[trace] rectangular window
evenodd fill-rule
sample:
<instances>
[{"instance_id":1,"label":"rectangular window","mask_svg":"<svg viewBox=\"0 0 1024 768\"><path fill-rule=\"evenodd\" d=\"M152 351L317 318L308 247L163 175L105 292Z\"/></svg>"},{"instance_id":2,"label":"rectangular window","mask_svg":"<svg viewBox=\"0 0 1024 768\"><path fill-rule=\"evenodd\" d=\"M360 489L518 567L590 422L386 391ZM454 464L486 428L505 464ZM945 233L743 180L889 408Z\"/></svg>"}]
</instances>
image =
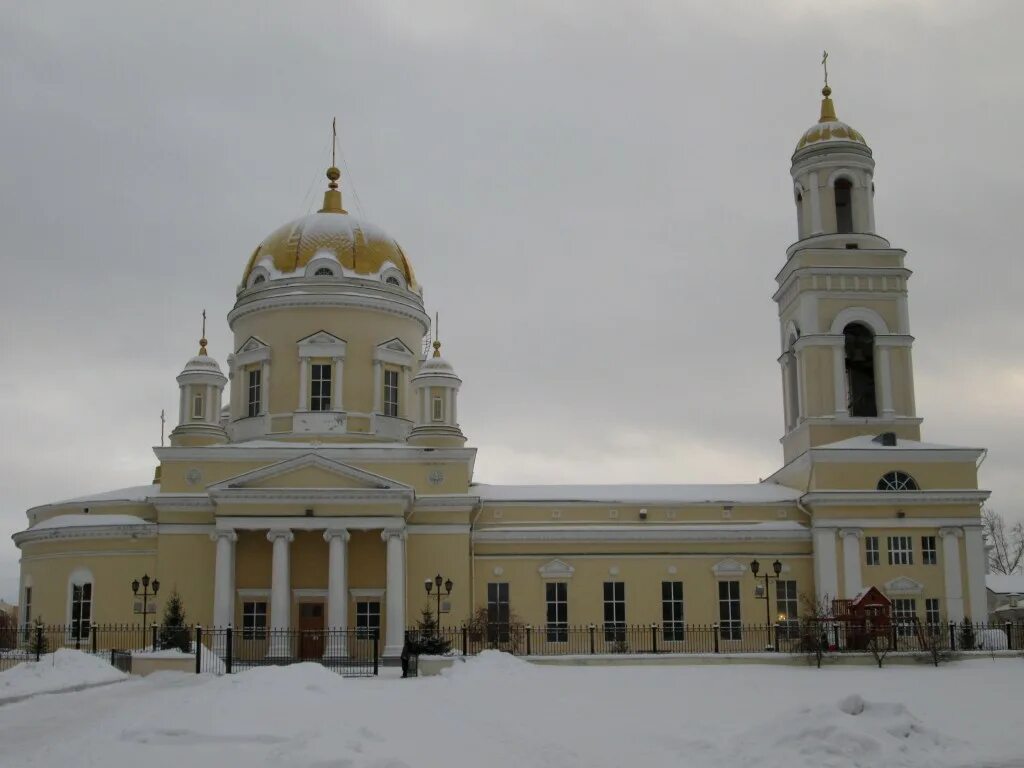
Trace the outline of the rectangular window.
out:
<instances>
[{"instance_id":1,"label":"rectangular window","mask_svg":"<svg viewBox=\"0 0 1024 768\"><path fill-rule=\"evenodd\" d=\"M380 601L356 601L356 631L357 637L370 638L374 636L375 632L379 638L380 626Z\"/></svg>"},{"instance_id":2,"label":"rectangular window","mask_svg":"<svg viewBox=\"0 0 1024 768\"><path fill-rule=\"evenodd\" d=\"M604 632L606 641L625 641L625 609L624 582L604 582L603 588L604 598Z\"/></svg>"},{"instance_id":3,"label":"rectangular window","mask_svg":"<svg viewBox=\"0 0 1024 768\"><path fill-rule=\"evenodd\" d=\"M488 642L509 642L509 635L510 608L509 601L509 584L505 582L492 582L487 584Z\"/></svg>"},{"instance_id":4,"label":"rectangular window","mask_svg":"<svg viewBox=\"0 0 1024 768\"><path fill-rule=\"evenodd\" d=\"M72 584L71 637L77 639L88 639L91 623L92 583L79 584Z\"/></svg>"},{"instance_id":5,"label":"rectangular window","mask_svg":"<svg viewBox=\"0 0 1024 768\"><path fill-rule=\"evenodd\" d=\"M330 411L331 405L332 364L312 363L311 370L310 411Z\"/></svg>"},{"instance_id":6,"label":"rectangular window","mask_svg":"<svg viewBox=\"0 0 1024 768\"><path fill-rule=\"evenodd\" d=\"M195 420L204 418L204 398L202 392L197 392L193 395L192 406L192 418Z\"/></svg>"},{"instance_id":7,"label":"rectangular window","mask_svg":"<svg viewBox=\"0 0 1024 768\"><path fill-rule=\"evenodd\" d=\"M909 636L914 634L914 622L916 618L916 600L912 598L897 598L892 601L892 613L893 621L896 626L896 631L899 636Z\"/></svg>"},{"instance_id":8,"label":"rectangular window","mask_svg":"<svg viewBox=\"0 0 1024 768\"><path fill-rule=\"evenodd\" d=\"M941 621L940 614L940 603L938 598L926 598L925 603L925 618L926 622L933 631L937 629Z\"/></svg>"},{"instance_id":9,"label":"rectangular window","mask_svg":"<svg viewBox=\"0 0 1024 768\"><path fill-rule=\"evenodd\" d=\"M384 408L384 415L394 417L398 417L399 413L399 371L394 369L384 369L384 390L383 394Z\"/></svg>"},{"instance_id":10,"label":"rectangular window","mask_svg":"<svg viewBox=\"0 0 1024 768\"><path fill-rule=\"evenodd\" d=\"M546 586L546 638L548 642L568 642L567 604L567 584L563 582L548 582Z\"/></svg>"},{"instance_id":11,"label":"rectangular window","mask_svg":"<svg viewBox=\"0 0 1024 768\"><path fill-rule=\"evenodd\" d=\"M922 563L926 565L933 565L937 564L937 559L936 536L921 536Z\"/></svg>"},{"instance_id":12,"label":"rectangular window","mask_svg":"<svg viewBox=\"0 0 1024 768\"><path fill-rule=\"evenodd\" d=\"M248 384L247 415L250 417L258 416L261 408L261 368L257 367L248 370Z\"/></svg>"},{"instance_id":13,"label":"rectangular window","mask_svg":"<svg viewBox=\"0 0 1024 768\"><path fill-rule=\"evenodd\" d=\"M793 580L776 580L777 620L779 624L779 632L782 637L789 638L795 638L800 636L799 629L799 610L797 594L797 582Z\"/></svg>"},{"instance_id":14,"label":"rectangular window","mask_svg":"<svg viewBox=\"0 0 1024 768\"><path fill-rule=\"evenodd\" d=\"M683 581L662 581L662 621L663 639L667 641L681 641L685 639L684 630Z\"/></svg>"},{"instance_id":15,"label":"rectangular window","mask_svg":"<svg viewBox=\"0 0 1024 768\"><path fill-rule=\"evenodd\" d=\"M913 565L912 536L888 536L888 561L889 565Z\"/></svg>"},{"instance_id":16,"label":"rectangular window","mask_svg":"<svg viewBox=\"0 0 1024 768\"><path fill-rule=\"evenodd\" d=\"M718 585L719 597L719 613L720 635L723 640L742 640L740 604L740 583L736 581L720 581Z\"/></svg>"},{"instance_id":17,"label":"rectangular window","mask_svg":"<svg viewBox=\"0 0 1024 768\"><path fill-rule=\"evenodd\" d=\"M432 420L436 422L440 422L444 420L443 407L443 399L440 397L434 397L432 400Z\"/></svg>"},{"instance_id":18,"label":"rectangular window","mask_svg":"<svg viewBox=\"0 0 1024 768\"><path fill-rule=\"evenodd\" d=\"M879 536L866 536L864 540L865 542L866 565L880 565L879 540Z\"/></svg>"},{"instance_id":19,"label":"rectangular window","mask_svg":"<svg viewBox=\"0 0 1024 768\"><path fill-rule=\"evenodd\" d=\"M265 639L266 635L267 617L267 602L243 601L242 626L244 639Z\"/></svg>"}]
</instances>

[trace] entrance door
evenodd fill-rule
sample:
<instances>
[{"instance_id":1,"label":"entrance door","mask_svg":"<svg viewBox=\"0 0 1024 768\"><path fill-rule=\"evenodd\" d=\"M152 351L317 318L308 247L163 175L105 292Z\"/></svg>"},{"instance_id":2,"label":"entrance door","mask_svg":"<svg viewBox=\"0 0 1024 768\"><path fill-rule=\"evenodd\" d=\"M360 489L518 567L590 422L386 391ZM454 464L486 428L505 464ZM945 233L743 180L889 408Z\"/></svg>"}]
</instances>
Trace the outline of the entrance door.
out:
<instances>
[{"instance_id":1,"label":"entrance door","mask_svg":"<svg viewBox=\"0 0 1024 768\"><path fill-rule=\"evenodd\" d=\"M304 602L299 604L300 653L300 658L304 660L318 660L322 658L324 649L324 604L320 602Z\"/></svg>"}]
</instances>

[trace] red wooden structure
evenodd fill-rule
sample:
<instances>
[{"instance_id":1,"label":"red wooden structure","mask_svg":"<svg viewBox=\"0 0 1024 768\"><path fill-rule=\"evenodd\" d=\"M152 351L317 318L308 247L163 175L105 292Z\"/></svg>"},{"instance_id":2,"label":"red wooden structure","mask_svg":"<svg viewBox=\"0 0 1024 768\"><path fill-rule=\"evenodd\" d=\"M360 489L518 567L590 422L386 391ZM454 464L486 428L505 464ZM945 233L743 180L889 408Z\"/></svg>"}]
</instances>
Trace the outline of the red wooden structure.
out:
<instances>
[{"instance_id":1,"label":"red wooden structure","mask_svg":"<svg viewBox=\"0 0 1024 768\"><path fill-rule=\"evenodd\" d=\"M852 650L862 650L867 648L872 637L888 638L891 631L891 601L875 587L871 586L863 590L854 599L833 600L832 609L833 615L839 625L845 629L845 647Z\"/></svg>"}]
</instances>

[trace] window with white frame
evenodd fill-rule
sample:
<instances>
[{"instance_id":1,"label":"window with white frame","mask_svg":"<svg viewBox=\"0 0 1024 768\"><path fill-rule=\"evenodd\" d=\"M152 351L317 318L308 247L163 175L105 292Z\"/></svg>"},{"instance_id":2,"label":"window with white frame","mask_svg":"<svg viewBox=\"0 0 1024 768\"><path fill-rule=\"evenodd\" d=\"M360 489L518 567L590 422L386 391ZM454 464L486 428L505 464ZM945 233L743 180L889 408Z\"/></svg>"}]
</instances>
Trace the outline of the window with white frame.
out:
<instances>
[{"instance_id":1,"label":"window with white frame","mask_svg":"<svg viewBox=\"0 0 1024 768\"><path fill-rule=\"evenodd\" d=\"M505 582L490 582L487 586L487 602L488 642L509 642L510 605L509 600L509 584Z\"/></svg>"},{"instance_id":2,"label":"window with white frame","mask_svg":"<svg viewBox=\"0 0 1024 768\"><path fill-rule=\"evenodd\" d=\"M563 643L568 641L567 600L567 582L547 582L546 587L546 636L547 642L556 642Z\"/></svg>"},{"instance_id":3,"label":"window with white frame","mask_svg":"<svg viewBox=\"0 0 1024 768\"><path fill-rule=\"evenodd\" d=\"M257 366L248 370L247 403L247 416L252 417L259 415L261 407L261 394L262 382L261 378L262 372L261 367Z\"/></svg>"},{"instance_id":4,"label":"window with white frame","mask_svg":"<svg viewBox=\"0 0 1024 768\"><path fill-rule=\"evenodd\" d=\"M940 611L940 602L938 598L925 598L925 622L934 632L939 625L941 620Z\"/></svg>"},{"instance_id":5,"label":"window with white frame","mask_svg":"<svg viewBox=\"0 0 1024 768\"><path fill-rule=\"evenodd\" d=\"M896 631L899 636L909 636L914 634L914 623L916 619L916 600L912 598L897 598L892 600L892 614L894 623L896 627Z\"/></svg>"},{"instance_id":6,"label":"window with white frame","mask_svg":"<svg viewBox=\"0 0 1024 768\"><path fill-rule=\"evenodd\" d=\"M71 638L76 639L85 639L89 637L92 611L92 596L93 588L90 582L79 584L72 583L71 630Z\"/></svg>"},{"instance_id":7,"label":"window with white frame","mask_svg":"<svg viewBox=\"0 0 1024 768\"><path fill-rule=\"evenodd\" d=\"M782 636L788 638L799 637L799 610L797 594L797 582L793 580L777 580L776 585L776 601L778 615L779 631Z\"/></svg>"},{"instance_id":8,"label":"window with white frame","mask_svg":"<svg viewBox=\"0 0 1024 768\"><path fill-rule=\"evenodd\" d=\"M719 601L719 615L720 635L723 640L742 640L740 592L740 581L718 581Z\"/></svg>"},{"instance_id":9,"label":"window with white frame","mask_svg":"<svg viewBox=\"0 0 1024 768\"><path fill-rule=\"evenodd\" d=\"M194 392L192 400L192 418L195 420L200 420L204 418L204 397L201 390Z\"/></svg>"},{"instance_id":10,"label":"window with white frame","mask_svg":"<svg viewBox=\"0 0 1024 768\"><path fill-rule=\"evenodd\" d=\"M384 369L384 384L383 399L384 415L392 417L397 417L399 413L399 371L391 368Z\"/></svg>"},{"instance_id":11,"label":"window with white frame","mask_svg":"<svg viewBox=\"0 0 1024 768\"><path fill-rule=\"evenodd\" d=\"M877 490L886 491L916 491L920 489L913 477L906 473L901 471L892 471L885 474L878 482L876 486Z\"/></svg>"},{"instance_id":12,"label":"window with white frame","mask_svg":"<svg viewBox=\"0 0 1024 768\"><path fill-rule=\"evenodd\" d=\"M866 565L880 565L879 536L867 536L864 538L865 546Z\"/></svg>"},{"instance_id":13,"label":"window with white frame","mask_svg":"<svg viewBox=\"0 0 1024 768\"><path fill-rule=\"evenodd\" d=\"M243 639L257 639L261 640L266 638L267 618L267 603L263 601L243 601L242 619Z\"/></svg>"},{"instance_id":14,"label":"window with white frame","mask_svg":"<svg viewBox=\"0 0 1024 768\"><path fill-rule=\"evenodd\" d=\"M625 605L624 582L617 581L613 582L604 582L603 587L604 609L604 635L606 641L620 642L625 640Z\"/></svg>"},{"instance_id":15,"label":"window with white frame","mask_svg":"<svg viewBox=\"0 0 1024 768\"><path fill-rule=\"evenodd\" d=\"M935 536L921 536L921 551L922 564L927 565L933 565L937 564L937 541Z\"/></svg>"},{"instance_id":16,"label":"window with white frame","mask_svg":"<svg viewBox=\"0 0 1024 768\"><path fill-rule=\"evenodd\" d=\"M361 637L368 638L373 637L375 633L379 636L380 628L380 601L357 601L356 606L356 625L357 637Z\"/></svg>"},{"instance_id":17,"label":"window with white frame","mask_svg":"<svg viewBox=\"0 0 1024 768\"><path fill-rule=\"evenodd\" d=\"M913 565L913 559L912 536L888 536L888 565Z\"/></svg>"},{"instance_id":18,"label":"window with white frame","mask_svg":"<svg viewBox=\"0 0 1024 768\"><path fill-rule=\"evenodd\" d=\"M663 581L661 586L662 600L662 625L663 639L667 641L681 641L685 640L684 620L683 581Z\"/></svg>"},{"instance_id":19,"label":"window with white frame","mask_svg":"<svg viewBox=\"0 0 1024 768\"><path fill-rule=\"evenodd\" d=\"M328 363L312 363L311 371L310 411L330 411L331 405L332 364Z\"/></svg>"},{"instance_id":20,"label":"window with white frame","mask_svg":"<svg viewBox=\"0 0 1024 768\"><path fill-rule=\"evenodd\" d=\"M436 396L432 398L432 420L435 422L440 422L444 420L444 412L443 399Z\"/></svg>"}]
</instances>

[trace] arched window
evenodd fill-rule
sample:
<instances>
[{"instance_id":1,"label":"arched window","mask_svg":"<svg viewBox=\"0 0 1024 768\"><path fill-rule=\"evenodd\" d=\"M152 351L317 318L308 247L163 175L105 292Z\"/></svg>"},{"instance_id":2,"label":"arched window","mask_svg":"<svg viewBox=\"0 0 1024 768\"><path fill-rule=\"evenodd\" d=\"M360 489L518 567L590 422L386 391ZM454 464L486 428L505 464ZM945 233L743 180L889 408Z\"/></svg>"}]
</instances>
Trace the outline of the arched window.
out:
<instances>
[{"instance_id":1,"label":"arched window","mask_svg":"<svg viewBox=\"0 0 1024 768\"><path fill-rule=\"evenodd\" d=\"M266 279L264 275L257 275L253 280L253 285L257 285L263 283Z\"/></svg>"},{"instance_id":2,"label":"arched window","mask_svg":"<svg viewBox=\"0 0 1024 768\"><path fill-rule=\"evenodd\" d=\"M798 360L795 349L795 344L798 337L795 333L790 335L786 353L787 357L785 366L787 407L788 415L788 426L790 430L796 427L799 421L800 412L799 391Z\"/></svg>"},{"instance_id":3,"label":"arched window","mask_svg":"<svg viewBox=\"0 0 1024 768\"><path fill-rule=\"evenodd\" d=\"M852 184L848 179L840 178L835 181L834 188L836 223L838 233L853 233L852 191Z\"/></svg>"},{"instance_id":4,"label":"arched window","mask_svg":"<svg viewBox=\"0 0 1024 768\"><path fill-rule=\"evenodd\" d=\"M886 491L918 491L919 487L915 480L907 473L900 471L892 471L885 474L877 483L877 490Z\"/></svg>"},{"instance_id":5,"label":"arched window","mask_svg":"<svg viewBox=\"0 0 1024 768\"><path fill-rule=\"evenodd\" d=\"M397 286L401 286L400 280L396 277L392 275L387 277L385 282L390 285Z\"/></svg>"},{"instance_id":6,"label":"arched window","mask_svg":"<svg viewBox=\"0 0 1024 768\"><path fill-rule=\"evenodd\" d=\"M859 323L851 323L844 328L845 344L845 362L847 393L847 406L849 415L863 417L877 417L875 389L874 346L874 334L868 327Z\"/></svg>"},{"instance_id":7,"label":"arched window","mask_svg":"<svg viewBox=\"0 0 1024 768\"><path fill-rule=\"evenodd\" d=\"M330 277L334 276L334 272L329 268L325 267L321 267L315 271L314 276L319 277Z\"/></svg>"},{"instance_id":8,"label":"arched window","mask_svg":"<svg viewBox=\"0 0 1024 768\"><path fill-rule=\"evenodd\" d=\"M795 198L797 212L798 234L798 238L803 238L804 234L804 230L803 221L804 217L803 212L803 197L802 192L798 191Z\"/></svg>"}]
</instances>

